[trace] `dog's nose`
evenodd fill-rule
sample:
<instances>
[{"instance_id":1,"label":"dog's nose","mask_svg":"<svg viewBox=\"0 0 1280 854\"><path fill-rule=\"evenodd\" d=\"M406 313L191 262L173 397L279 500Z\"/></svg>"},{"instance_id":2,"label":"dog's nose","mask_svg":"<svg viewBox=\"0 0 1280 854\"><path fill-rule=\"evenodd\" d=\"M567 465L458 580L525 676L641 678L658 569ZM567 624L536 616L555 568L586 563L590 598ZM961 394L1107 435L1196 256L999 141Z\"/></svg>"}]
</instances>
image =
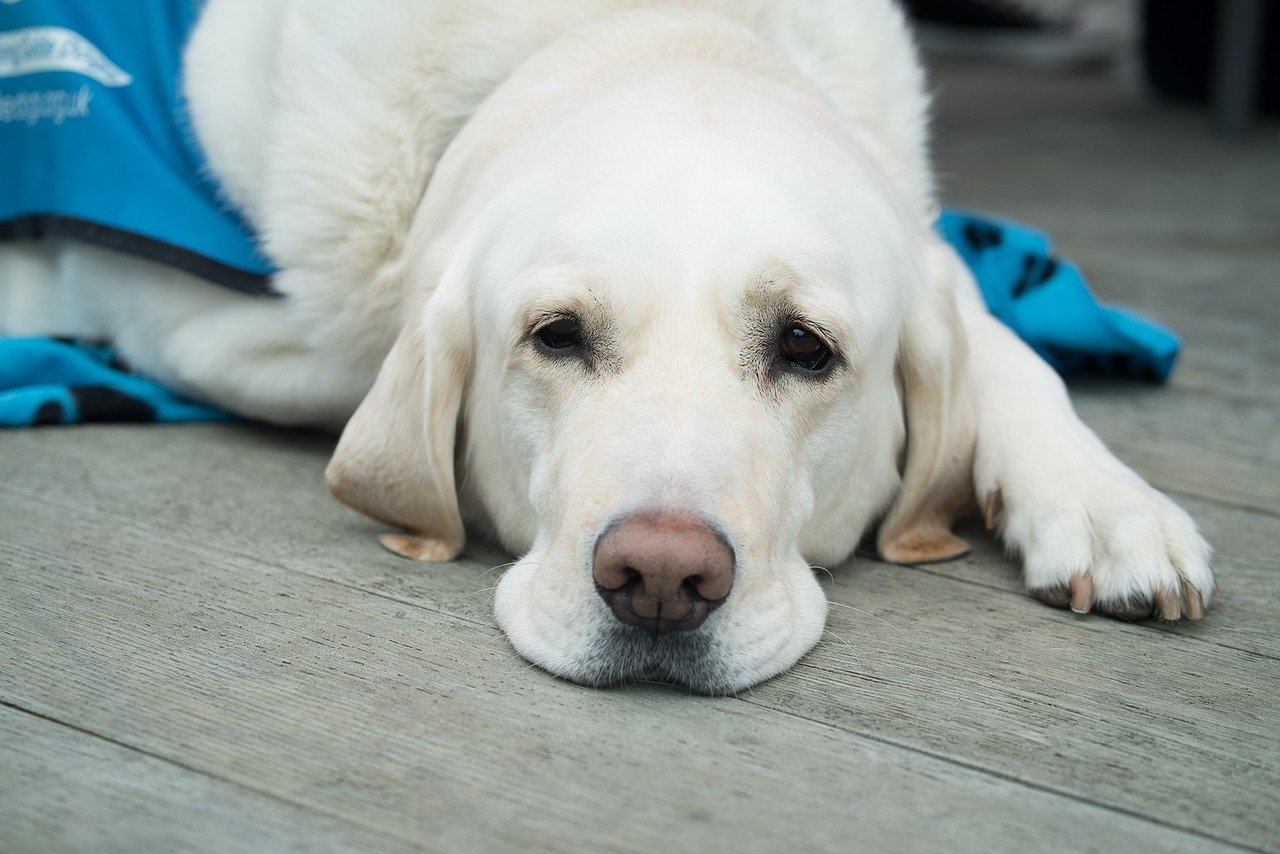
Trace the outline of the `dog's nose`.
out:
<instances>
[{"instance_id":1,"label":"dog's nose","mask_svg":"<svg viewBox=\"0 0 1280 854\"><path fill-rule=\"evenodd\" d=\"M596 542L593 560L593 573L599 593L620 621L646 628L654 634L695 629L728 595L733 583L735 559L732 549L709 525L694 517L669 513L644 513L628 516L609 528Z\"/></svg>"}]
</instances>

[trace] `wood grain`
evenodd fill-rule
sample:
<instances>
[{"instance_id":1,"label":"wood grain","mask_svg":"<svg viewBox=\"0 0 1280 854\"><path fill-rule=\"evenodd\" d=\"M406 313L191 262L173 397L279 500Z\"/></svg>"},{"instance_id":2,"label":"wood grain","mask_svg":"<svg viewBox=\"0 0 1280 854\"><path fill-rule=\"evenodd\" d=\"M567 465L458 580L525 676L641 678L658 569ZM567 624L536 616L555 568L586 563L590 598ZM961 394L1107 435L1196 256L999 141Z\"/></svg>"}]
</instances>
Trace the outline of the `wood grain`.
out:
<instances>
[{"instance_id":1,"label":"wood grain","mask_svg":"<svg viewBox=\"0 0 1280 854\"><path fill-rule=\"evenodd\" d=\"M84 851L107 852L171 851L214 852L261 850L394 852L412 850L402 839L283 801L270 793L230 783L57 722L0 705L0 849L7 851Z\"/></svg>"},{"instance_id":2,"label":"wood grain","mask_svg":"<svg viewBox=\"0 0 1280 854\"><path fill-rule=\"evenodd\" d=\"M1174 851L1210 847L1207 840L1114 810L1029 787L931 756L738 700L694 698L654 685L606 692L572 686L530 669L513 654L495 628L262 563L211 557L205 547L113 519L51 507L26 514L35 525L6 533L0 557L7 594L0 608L4 656L0 693L6 702L233 784L404 842L452 850L537 848L606 850L811 847L835 851L854 837L872 846L1022 848L1048 836L1088 846L1155 844ZM13 503L3 502L3 518L12 518ZM43 533L58 526L57 542Z\"/></svg>"},{"instance_id":3,"label":"wood grain","mask_svg":"<svg viewBox=\"0 0 1280 854\"><path fill-rule=\"evenodd\" d=\"M990 548L952 576L863 562L834 571L829 637L795 672L744 695L745 703L766 706L782 721L818 722L836 732L1096 806L1239 843L1260 846L1278 828L1267 808L1280 760L1268 734L1280 730L1280 717L1251 699L1280 690L1276 661L1248 652L1249 641L1264 650L1275 636L1250 637L1247 610L1234 636L1219 644L1098 618L1081 620L1046 608L1017 591L1009 566ZM375 696L369 680L387 678L408 692L407 671L436 690L482 691L486 704L505 689L480 675L496 668L502 686L521 673L520 702L536 702L542 690L580 692L530 670L511 653L492 624L487 598L504 556L473 547L471 559L441 566L405 562L375 545L372 525L326 499L317 481L329 439L273 431L213 427L58 432L56 466L26 463L36 481L11 481L0 501L3 518L25 516L29 524L10 536L3 558L15 566L43 565L75 577L48 590L44 574L11 582L11 589L29 591L25 613L47 601L64 610L72 590L100 605L113 597L153 622L120 639L133 663L156 635L173 639L176 651L213 642L212 660L186 664L192 674L244 666L245 647L260 643L268 661L289 662L276 679L296 680L294 649L311 650L304 671L356 682L333 683L337 694ZM77 709L78 698L101 692L88 682L25 698L47 713ZM276 715L283 701L273 696L261 705L237 711L237 721L263 715L268 732L288 725ZM369 625L388 619L381 609L418 618L413 636ZM377 658L343 668L318 661L335 648ZM128 625L134 612L85 614L83 626ZM200 635L155 615L174 607L185 609ZM616 716L595 727L582 719L573 726L603 742ZM601 715L628 692L584 692L602 699ZM174 685L179 675L168 671L146 677L146 685ZM111 673L104 661L81 662L88 675ZM1257 517L1211 504L1222 520ZM284 781L269 776L253 784L275 792ZM257 693L269 672L244 674ZM414 824L414 833L445 833L447 828ZM1260 596L1274 579L1255 572ZM210 638L209 613L226 623ZM363 709L330 713L347 719L369 714ZM334 744L342 755L358 753L360 745ZM660 719L641 741L660 740ZM95 718L93 728L119 720L110 713ZM201 693L222 696L232 683ZM316 750L317 734L298 753ZM1245 637L1243 650L1224 644ZM112 682L124 683L133 664ZM252 505L240 499L252 487Z\"/></svg>"}]
</instances>

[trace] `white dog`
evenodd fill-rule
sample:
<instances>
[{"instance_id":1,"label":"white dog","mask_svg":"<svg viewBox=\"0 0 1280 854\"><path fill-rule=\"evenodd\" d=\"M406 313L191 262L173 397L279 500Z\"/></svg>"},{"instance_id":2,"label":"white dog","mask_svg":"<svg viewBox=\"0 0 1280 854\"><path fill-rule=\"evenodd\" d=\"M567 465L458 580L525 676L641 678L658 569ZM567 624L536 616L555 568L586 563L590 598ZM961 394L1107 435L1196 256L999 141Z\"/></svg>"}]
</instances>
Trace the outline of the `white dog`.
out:
<instances>
[{"instance_id":1,"label":"white dog","mask_svg":"<svg viewBox=\"0 0 1280 854\"><path fill-rule=\"evenodd\" d=\"M449 561L464 547L464 517L522 556L496 587L495 617L522 656L554 673L587 684L660 677L705 692L734 692L785 670L819 640L827 607L810 565L842 562L869 529L887 561L939 561L965 552L950 523L978 502L1008 548L1022 556L1027 586L1044 600L1076 610L1199 619L1214 587L1206 546L1186 513L1119 462L1075 416L1059 378L986 310L965 267L930 228L937 209L927 157L925 83L900 12L890 0L698 2L661 7L625 0L391 2L212 0L186 53L186 86L198 135L228 196L260 232L286 300L249 298L136 259L61 243L4 250L5 331L107 335L139 369L245 414L283 423L348 423L326 475L338 499L405 532L382 537L389 549L425 561Z\"/></svg>"}]
</instances>

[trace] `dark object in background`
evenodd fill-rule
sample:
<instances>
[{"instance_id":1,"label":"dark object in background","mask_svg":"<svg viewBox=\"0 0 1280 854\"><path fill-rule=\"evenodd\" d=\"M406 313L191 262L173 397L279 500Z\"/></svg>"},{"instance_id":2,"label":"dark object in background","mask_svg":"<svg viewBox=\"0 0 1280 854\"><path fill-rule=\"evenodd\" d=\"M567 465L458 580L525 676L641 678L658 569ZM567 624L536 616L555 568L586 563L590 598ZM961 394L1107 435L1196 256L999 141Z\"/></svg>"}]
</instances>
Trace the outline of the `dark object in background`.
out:
<instances>
[{"instance_id":1,"label":"dark object in background","mask_svg":"<svg viewBox=\"0 0 1280 854\"><path fill-rule=\"evenodd\" d=\"M929 56L985 61L1049 71L1061 71L1111 62L1118 58L1124 43L1123 27L1116 27L1116 16L1109 14L1079 14L1074 11L1053 15L1018 0L900 0L912 20L917 39Z\"/></svg>"},{"instance_id":2,"label":"dark object in background","mask_svg":"<svg viewBox=\"0 0 1280 854\"><path fill-rule=\"evenodd\" d=\"M903 4L913 19L918 21L959 27L992 28L1008 30L1039 30L1052 27L1054 22L1012 3L999 0L910 0L903 0Z\"/></svg>"},{"instance_id":3,"label":"dark object in background","mask_svg":"<svg viewBox=\"0 0 1280 854\"><path fill-rule=\"evenodd\" d=\"M1206 104L1214 96L1220 23L1225 0L1145 0L1143 7L1143 63L1147 79L1155 92L1173 100ZM1256 70L1255 109L1271 115L1280 115L1280 3L1263 2L1261 25L1259 65Z\"/></svg>"}]
</instances>

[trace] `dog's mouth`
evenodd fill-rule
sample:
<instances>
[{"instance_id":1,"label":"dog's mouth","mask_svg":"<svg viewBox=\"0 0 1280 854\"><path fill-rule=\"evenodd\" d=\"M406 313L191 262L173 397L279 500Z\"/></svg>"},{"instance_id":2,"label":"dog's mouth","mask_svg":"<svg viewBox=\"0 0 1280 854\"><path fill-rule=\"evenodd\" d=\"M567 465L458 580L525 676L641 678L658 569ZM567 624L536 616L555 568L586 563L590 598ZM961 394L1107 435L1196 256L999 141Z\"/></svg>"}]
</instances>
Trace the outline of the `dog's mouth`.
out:
<instances>
[{"instance_id":1,"label":"dog's mouth","mask_svg":"<svg viewBox=\"0 0 1280 854\"><path fill-rule=\"evenodd\" d=\"M570 681L592 687L607 687L646 682L652 682L678 686L698 694L717 696L733 694L744 687L740 677L730 665L714 637L702 630L654 633L642 627L618 623L602 627L590 650L572 674L562 674Z\"/></svg>"},{"instance_id":2,"label":"dog's mouth","mask_svg":"<svg viewBox=\"0 0 1280 854\"><path fill-rule=\"evenodd\" d=\"M748 583L729 593L703 584L699 601L705 600L705 620L670 620L651 602L641 602L641 609L653 618L625 622L611 607L629 602L625 596L607 596L589 588L563 589L582 575L546 571L562 565L539 553L518 562L503 577L495 590L494 616L518 654L547 672L576 684L599 688L647 681L677 686L691 693L718 696L735 694L784 672L818 641L826 614L826 599L807 565L799 562L767 572L762 569L747 574ZM661 603L676 605L683 593L654 585Z\"/></svg>"}]
</instances>

